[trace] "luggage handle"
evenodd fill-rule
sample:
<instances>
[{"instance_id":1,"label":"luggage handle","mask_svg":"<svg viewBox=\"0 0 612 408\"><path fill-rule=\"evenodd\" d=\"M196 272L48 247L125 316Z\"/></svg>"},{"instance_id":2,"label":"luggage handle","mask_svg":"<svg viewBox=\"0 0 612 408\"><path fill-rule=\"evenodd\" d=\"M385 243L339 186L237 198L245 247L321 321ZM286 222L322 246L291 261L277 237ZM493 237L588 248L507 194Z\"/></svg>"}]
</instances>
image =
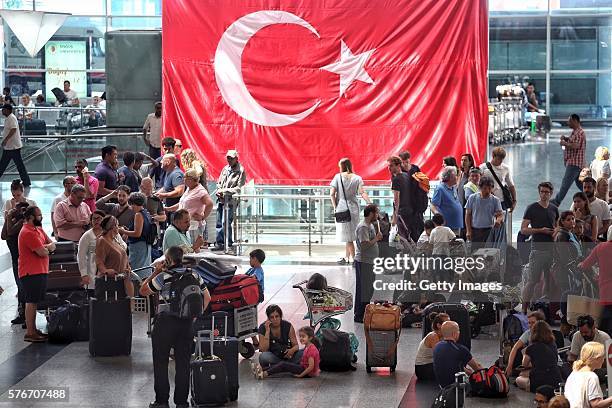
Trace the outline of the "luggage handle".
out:
<instances>
[{"instance_id":1,"label":"luggage handle","mask_svg":"<svg viewBox=\"0 0 612 408\"><path fill-rule=\"evenodd\" d=\"M207 334L208 334L210 342L210 349L211 353L210 354L212 358L214 355L214 330L201 330L199 331L198 331L196 336L197 342L197 352L199 357L202 357L202 352L201 345L202 341Z\"/></svg>"},{"instance_id":2,"label":"luggage handle","mask_svg":"<svg viewBox=\"0 0 612 408\"><path fill-rule=\"evenodd\" d=\"M224 343L227 344L228 318L228 313L224 311L216 311L211 313L211 329L212 334L211 337L211 342L215 341L214 340L215 320L215 316L223 316L225 320L224 329Z\"/></svg>"}]
</instances>

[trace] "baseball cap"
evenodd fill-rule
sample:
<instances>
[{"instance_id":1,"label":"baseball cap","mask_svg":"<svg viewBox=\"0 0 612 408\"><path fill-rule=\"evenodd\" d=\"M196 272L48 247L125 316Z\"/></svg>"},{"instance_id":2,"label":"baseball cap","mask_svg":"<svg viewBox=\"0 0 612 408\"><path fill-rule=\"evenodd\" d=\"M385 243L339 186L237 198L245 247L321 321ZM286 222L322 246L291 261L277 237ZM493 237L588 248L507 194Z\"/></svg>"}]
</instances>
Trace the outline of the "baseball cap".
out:
<instances>
[{"instance_id":1,"label":"baseball cap","mask_svg":"<svg viewBox=\"0 0 612 408\"><path fill-rule=\"evenodd\" d=\"M226 154L226 157L238 158L238 154L236 150L228 150Z\"/></svg>"}]
</instances>

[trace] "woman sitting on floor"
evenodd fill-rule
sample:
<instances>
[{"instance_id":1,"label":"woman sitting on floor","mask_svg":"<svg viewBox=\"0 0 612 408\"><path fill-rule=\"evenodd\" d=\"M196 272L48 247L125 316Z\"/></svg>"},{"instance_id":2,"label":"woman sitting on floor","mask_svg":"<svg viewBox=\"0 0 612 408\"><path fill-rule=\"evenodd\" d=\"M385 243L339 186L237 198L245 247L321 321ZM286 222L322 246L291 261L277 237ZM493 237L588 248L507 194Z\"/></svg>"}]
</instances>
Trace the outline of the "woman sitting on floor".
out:
<instances>
[{"instance_id":1,"label":"woman sitting on floor","mask_svg":"<svg viewBox=\"0 0 612 408\"><path fill-rule=\"evenodd\" d=\"M556 388L562 380L559 368L557 364L558 360L558 356L555 338L549 325L544 321L537 321L531 331L530 345L526 348L522 363L525 368L532 367L527 378L522 374L516 380L516 384L522 389L534 392L542 385L549 385Z\"/></svg>"},{"instance_id":2,"label":"woman sitting on floor","mask_svg":"<svg viewBox=\"0 0 612 408\"><path fill-rule=\"evenodd\" d=\"M437 313L433 312L429 316L431 323L432 331L423 338L419 344L415 360L415 373L419 381L436 381L433 365L433 350L437 343L441 341L443 338L441 331L442 324L450 319L449 315L445 313Z\"/></svg>"}]
</instances>

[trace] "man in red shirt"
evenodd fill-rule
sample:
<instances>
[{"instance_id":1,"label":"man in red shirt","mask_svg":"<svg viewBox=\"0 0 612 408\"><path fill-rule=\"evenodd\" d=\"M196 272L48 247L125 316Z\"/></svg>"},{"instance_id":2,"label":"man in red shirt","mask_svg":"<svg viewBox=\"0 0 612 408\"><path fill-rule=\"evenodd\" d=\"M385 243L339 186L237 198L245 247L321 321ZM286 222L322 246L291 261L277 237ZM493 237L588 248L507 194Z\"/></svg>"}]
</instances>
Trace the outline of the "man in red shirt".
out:
<instances>
[{"instance_id":1,"label":"man in red shirt","mask_svg":"<svg viewBox=\"0 0 612 408\"><path fill-rule=\"evenodd\" d=\"M586 137L581 125L580 117L576 114L571 114L568 120L568 125L572 130L571 136L561 136L560 140L560 144L564 150L564 164L566 168L561 186L555 198L551 202L559 208L573 182L581 192L582 190L582 185L579 179L580 173L585 163Z\"/></svg>"},{"instance_id":2,"label":"man in red shirt","mask_svg":"<svg viewBox=\"0 0 612 408\"><path fill-rule=\"evenodd\" d=\"M595 247L587 258L577 266L582 270L590 268L597 263L599 267L599 283L600 303L603 307L600 328L607 333L612 333L612 245L612 241L608 241L599 244Z\"/></svg>"},{"instance_id":3,"label":"man in red shirt","mask_svg":"<svg viewBox=\"0 0 612 408\"><path fill-rule=\"evenodd\" d=\"M55 243L51 241L42 228L42 213L38 206L27 207L24 213L25 222L19 234L18 241L19 256L18 265L18 272L25 295L25 313L27 330L23 340L30 342L45 342L47 337L37 330L35 321L37 309L37 303L43 300L45 296L47 283L47 276L49 272L49 254L55 250Z\"/></svg>"}]
</instances>

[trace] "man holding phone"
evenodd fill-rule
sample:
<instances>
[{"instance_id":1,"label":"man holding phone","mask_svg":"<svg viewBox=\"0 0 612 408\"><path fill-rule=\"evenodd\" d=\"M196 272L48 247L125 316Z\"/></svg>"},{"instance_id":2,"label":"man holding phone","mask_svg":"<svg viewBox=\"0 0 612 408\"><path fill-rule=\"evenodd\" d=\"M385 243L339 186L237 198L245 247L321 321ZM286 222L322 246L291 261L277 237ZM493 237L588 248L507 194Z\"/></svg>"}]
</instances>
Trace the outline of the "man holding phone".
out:
<instances>
[{"instance_id":1,"label":"man holding phone","mask_svg":"<svg viewBox=\"0 0 612 408\"><path fill-rule=\"evenodd\" d=\"M526 210L521 225L521 233L532 237L531 250L529 258L529 280L524 289L522 306L524 315L526 314L532 297L534 288L541 278L542 273L549 274L553 261L553 244L554 240L553 236L559 216L558 208L551 201L551 197L553 193L553 185L549 182L543 182L538 185L538 189L540 200L529 205Z\"/></svg>"}]
</instances>

